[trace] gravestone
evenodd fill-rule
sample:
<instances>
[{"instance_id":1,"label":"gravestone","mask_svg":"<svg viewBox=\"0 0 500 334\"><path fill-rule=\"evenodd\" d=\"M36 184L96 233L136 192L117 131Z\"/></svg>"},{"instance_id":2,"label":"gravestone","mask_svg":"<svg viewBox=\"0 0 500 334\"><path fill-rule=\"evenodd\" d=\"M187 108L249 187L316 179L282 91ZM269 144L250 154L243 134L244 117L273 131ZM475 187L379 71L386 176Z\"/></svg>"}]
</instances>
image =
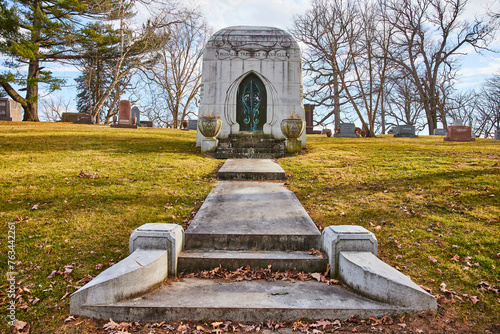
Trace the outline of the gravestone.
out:
<instances>
[{"instance_id":1,"label":"gravestone","mask_svg":"<svg viewBox=\"0 0 500 334\"><path fill-rule=\"evenodd\" d=\"M197 130L197 128L198 120L188 120L188 129L191 130Z\"/></svg>"},{"instance_id":2,"label":"gravestone","mask_svg":"<svg viewBox=\"0 0 500 334\"><path fill-rule=\"evenodd\" d=\"M136 106L134 106L131 110L131 124L133 124L133 120L135 116L136 118L136 123L135 125L139 126L141 125L140 118L140 109Z\"/></svg>"},{"instance_id":3,"label":"gravestone","mask_svg":"<svg viewBox=\"0 0 500 334\"><path fill-rule=\"evenodd\" d=\"M338 132L334 134L334 137L344 137L355 138L359 138L359 136L356 132L356 128L354 123L341 123L339 127Z\"/></svg>"},{"instance_id":4,"label":"gravestone","mask_svg":"<svg viewBox=\"0 0 500 334\"><path fill-rule=\"evenodd\" d=\"M304 104L305 115L306 125L306 134L321 134L322 132L318 130L314 130L313 120L315 105L308 104Z\"/></svg>"},{"instance_id":5,"label":"gravestone","mask_svg":"<svg viewBox=\"0 0 500 334\"><path fill-rule=\"evenodd\" d=\"M91 115L90 114L82 113L78 113L74 122L72 123L79 124L93 124L92 121Z\"/></svg>"},{"instance_id":6,"label":"gravestone","mask_svg":"<svg viewBox=\"0 0 500 334\"><path fill-rule=\"evenodd\" d=\"M498 141L499 139L500 141L500 129L498 129L495 131L494 140Z\"/></svg>"},{"instance_id":7,"label":"gravestone","mask_svg":"<svg viewBox=\"0 0 500 334\"><path fill-rule=\"evenodd\" d=\"M471 127L467 126L462 126L454 125L448 127L448 132L445 138L444 137L444 141L449 141L466 142L473 141L476 139L472 137L472 132Z\"/></svg>"},{"instance_id":8,"label":"gravestone","mask_svg":"<svg viewBox=\"0 0 500 334\"><path fill-rule=\"evenodd\" d=\"M22 118L23 112L21 104L15 101L8 98L0 98L0 121L22 121Z\"/></svg>"},{"instance_id":9,"label":"gravestone","mask_svg":"<svg viewBox=\"0 0 500 334\"><path fill-rule=\"evenodd\" d=\"M119 103L119 109L118 124L112 124L111 127L114 128L139 128L135 125L131 124L131 105L130 101L126 100L121 100Z\"/></svg>"},{"instance_id":10,"label":"gravestone","mask_svg":"<svg viewBox=\"0 0 500 334\"><path fill-rule=\"evenodd\" d=\"M440 136L446 136L447 132L447 129L434 129L433 131L433 135Z\"/></svg>"},{"instance_id":11,"label":"gravestone","mask_svg":"<svg viewBox=\"0 0 500 334\"><path fill-rule=\"evenodd\" d=\"M399 125L395 127L395 130L394 137L412 137L416 138L419 136L415 134L415 126L411 125Z\"/></svg>"},{"instance_id":12,"label":"gravestone","mask_svg":"<svg viewBox=\"0 0 500 334\"><path fill-rule=\"evenodd\" d=\"M284 139L281 129L281 120L289 118L294 112L304 119L305 115L302 99L302 83L301 52L298 44L291 34L280 29L272 27L236 26L223 29L215 33L208 41L204 51L202 67L202 81L200 91L201 99L198 117L210 114L218 115L222 121L222 129L218 137L219 139L241 134L254 133L270 136L275 139ZM199 130L197 136L197 146L200 147L203 136ZM304 148L306 144L305 130L300 139Z\"/></svg>"}]
</instances>

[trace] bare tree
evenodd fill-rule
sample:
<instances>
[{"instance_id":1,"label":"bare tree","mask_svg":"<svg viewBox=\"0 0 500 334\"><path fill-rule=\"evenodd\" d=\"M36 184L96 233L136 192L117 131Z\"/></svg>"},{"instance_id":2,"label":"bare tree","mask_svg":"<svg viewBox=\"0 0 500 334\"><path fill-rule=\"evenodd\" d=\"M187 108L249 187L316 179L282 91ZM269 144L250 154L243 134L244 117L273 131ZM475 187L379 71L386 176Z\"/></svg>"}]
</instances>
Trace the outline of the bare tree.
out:
<instances>
[{"instance_id":1,"label":"bare tree","mask_svg":"<svg viewBox=\"0 0 500 334\"><path fill-rule=\"evenodd\" d=\"M446 72L458 68L457 58L461 53L462 47L470 45L477 49L486 49L493 36L495 29L493 24L479 20L471 22L460 19L468 0L389 0L381 2L386 9L386 19L395 31L390 47L386 51L388 57L407 75L411 78L423 104L430 135L437 126L439 103L438 87L441 79Z\"/></svg>"},{"instance_id":2,"label":"bare tree","mask_svg":"<svg viewBox=\"0 0 500 334\"><path fill-rule=\"evenodd\" d=\"M333 110L322 116L321 120L316 125L326 125L328 118L334 115L334 125L337 129L341 123L340 114L341 106L347 104L348 100L343 93L340 78L341 73L347 65L341 62L339 58L343 56L348 48L347 31L345 25L354 20L353 11L344 0L336 0L332 2L324 0L313 0L311 9L302 14L294 17L294 26L291 32L297 40L305 44L306 48L303 57L303 66L306 76L304 83L306 88L304 98L319 107L333 108Z\"/></svg>"},{"instance_id":3,"label":"bare tree","mask_svg":"<svg viewBox=\"0 0 500 334\"><path fill-rule=\"evenodd\" d=\"M325 116L320 122L334 114L336 128L340 122L340 105L348 103L359 119L368 136L374 136L376 118L382 106L383 89L388 63L384 53L389 47L391 30L381 18L380 13L381 8L369 1L333 0L335 1L315 0L312 8L304 14L295 17L293 33L296 38L307 46L304 63L305 72L311 78L305 81L307 89L305 98L317 105L333 107L333 111Z\"/></svg>"},{"instance_id":4,"label":"bare tree","mask_svg":"<svg viewBox=\"0 0 500 334\"><path fill-rule=\"evenodd\" d=\"M391 76L388 82L390 85L390 92L386 99L386 114L389 119L388 125L399 125L403 124L417 126L415 127L422 130L425 126L425 122L423 122L421 117L423 109L418 93L417 93L412 81L407 77L400 75Z\"/></svg>"},{"instance_id":5,"label":"bare tree","mask_svg":"<svg viewBox=\"0 0 500 334\"><path fill-rule=\"evenodd\" d=\"M486 138L494 136L494 131L500 129L500 74L494 75L485 82L480 92L476 95L475 106L475 131L478 136L483 136Z\"/></svg>"},{"instance_id":6,"label":"bare tree","mask_svg":"<svg viewBox=\"0 0 500 334\"><path fill-rule=\"evenodd\" d=\"M161 123L177 129L190 113L194 113L194 108L201 80L201 59L204 46L210 34L210 30L202 16L192 15L186 22L169 28L170 39L163 48L156 53L153 60L143 71L144 79L152 82L156 85L155 89L165 104L164 108L157 109L155 118ZM171 115L162 115L165 111Z\"/></svg>"},{"instance_id":7,"label":"bare tree","mask_svg":"<svg viewBox=\"0 0 500 334\"><path fill-rule=\"evenodd\" d=\"M43 119L49 122L56 122L61 120L62 113L67 112L70 110L71 101L60 96L56 97L53 96L49 97L41 98L40 100L42 116Z\"/></svg>"},{"instance_id":8,"label":"bare tree","mask_svg":"<svg viewBox=\"0 0 500 334\"><path fill-rule=\"evenodd\" d=\"M111 57L113 63L108 69L108 81L99 97L92 106L91 113L93 121L97 121L101 110L112 93L116 91L116 86L132 75L141 67L150 62L152 53L163 48L171 38L171 30L180 24L184 23L189 14L187 11L178 9L177 4L169 0L161 1L117 0L114 15L109 18L116 24L118 32L118 43L110 46L114 51ZM147 13L147 21L133 13L139 6L142 14Z\"/></svg>"}]
</instances>

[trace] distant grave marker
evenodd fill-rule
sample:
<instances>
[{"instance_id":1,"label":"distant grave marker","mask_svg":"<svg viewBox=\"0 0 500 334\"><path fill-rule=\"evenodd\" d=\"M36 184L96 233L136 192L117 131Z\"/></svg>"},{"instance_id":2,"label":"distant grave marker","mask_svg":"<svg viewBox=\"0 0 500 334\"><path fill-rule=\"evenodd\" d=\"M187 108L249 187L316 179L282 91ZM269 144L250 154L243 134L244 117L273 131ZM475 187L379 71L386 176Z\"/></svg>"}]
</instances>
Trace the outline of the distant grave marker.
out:
<instances>
[{"instance_id":1,"label":"distant grave marker","mask_svg":"<svg viewBox=\"0 0 500 334\"><path fill-rule=\"evenodd\" d=\"M470 126L464 126L462 121L460 120L455 120L453 124L455 125L453 125L448 127L448 132L445 138L444 137L444 141L453 141L462 142L475 141L475 139L472 135L472 130Z\"/></svg>"},{"instance_id":2,"label":"distant grave marker","mask_svg":"<svg viewBox=\"0 0 500 334\"><path fill-rule=\"evenodd\" d=\"M131 117L132 115L131 122L132 120L131 124L135 125L140 126L141 125L140 118L140 109L136 106L134 106L131 110ZM134 121L134 117L136 117L135 120L136 120L135 124L134 124L133 119Z\"/></svg>"},{"instance_id":3,"label":"distant grave marker","mask_svg":"<svg viewBox=\"0 0 500 334\"><path fill-rule=\"evenodd\" d=\"M131 105L130 101L126 100L121 100L119 104L119 109L118 124L112 124L111 127L116 128L137 128L137 125L135 125L131 124Z\"/></svg>"},{"instance_id":4,"label":"distant grave marker","mask_svg":"<svg viewBox=\"0 0 500 334\"><path fill-rule=\"evenodd\" d=\"M433 131L433 135L440 136L446 136L447 132L447 129L434 129Z\"/></svg>"},{"instance_id":5,"label":"distant grave marker","mask_svg":"<svg viewBox=\"0 0 500 334\"><path fill-rule=\"evenodd\" d=\"M0 98L0 121L22 121L22 115L23 113L21 104L15 101L8 98Z\"/></svg>"},{"instance_id":6,"label":"distant grave marker","mask_svg":"<svg viewBox=\"0 0 500 334\"><path fill-rule=\"evenodd\" d=\"M497 129L495 132L494 140L498 141L499 139L500 141L500 129Z\"/></svg>"},{"instance_id":7,"label":"distant grave marker","mask_svg":"<svg viewBox=\"0 0 500 334\"><path fill-rule=\"evenodd\" d=\"M411 137L416 138L419 136L415 134L415 126L411 125L399 125L395 127L394 137Z\"/></svg>"},{"instance_id":8,"label":"distant grave marker","mask_svg":"<svg viewBox=\"0 0 500 334\"><path fill-rule=\"evenodd\" d=\"M188 120L188 129L191 130L197 130L197 128L198 120Z\"/></svg>"},{"instance_id":9,"label":"distant grave marker","mask_svg":"<svg viewBox=\"0 0 500 334\"><path fill-rule=\"evenodd\" d=\"M356 128L354 123L341 123L338 132L334 134L334 137L344 137L355 138L359 138L359 136L356 132Z\"/></svg>"}]
</instances>

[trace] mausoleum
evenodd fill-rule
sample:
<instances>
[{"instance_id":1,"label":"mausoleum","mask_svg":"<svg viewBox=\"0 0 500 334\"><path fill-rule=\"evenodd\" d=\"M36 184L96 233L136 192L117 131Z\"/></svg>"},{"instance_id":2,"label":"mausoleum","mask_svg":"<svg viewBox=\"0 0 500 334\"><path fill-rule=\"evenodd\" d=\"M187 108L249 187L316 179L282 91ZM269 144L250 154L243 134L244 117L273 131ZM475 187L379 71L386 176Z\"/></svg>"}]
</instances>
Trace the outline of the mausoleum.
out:
<instances>
[{"instance_id":1,"label":"mausoleum","mask_svg":"<svg viewBox=\"0 0 500 334\"><path fill-rule=\"evenodd\" d=\"M220 116L222 123L222 128L218 138L227 138L231 135L259 133L278 139L284 138L280 125L282 120L289 118L292 112L305 119L302 97L302 83L301 52L298 44L291 34L281 29L270 27L236 26L223 29L215 33L209 40L204 51L202 67L201 101L198 116L213 114ZM197 146L201 146L201 142L205 137L198 131ZM305 131L300 138L303 148L306 144Z\"/></svg>"}]
</instances>

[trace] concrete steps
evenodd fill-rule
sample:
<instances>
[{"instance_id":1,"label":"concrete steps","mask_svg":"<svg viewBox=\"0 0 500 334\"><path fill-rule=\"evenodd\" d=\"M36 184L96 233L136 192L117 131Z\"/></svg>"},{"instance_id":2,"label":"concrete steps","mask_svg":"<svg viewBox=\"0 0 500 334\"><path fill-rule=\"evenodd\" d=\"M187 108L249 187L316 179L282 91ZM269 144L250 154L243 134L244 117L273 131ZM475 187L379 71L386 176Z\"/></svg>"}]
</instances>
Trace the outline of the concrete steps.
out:
<instances>
[{"instance_id":1,"label":"concrete steps","mask_svg":"<svg viewBox=\"0 0 500 334\"><path fill-rule=\"evenodd\" d=\"M321 319L348 319L353 316L362 318L400 315L406 313L438 309L435 298L404 275L377 258L377 242L374 234L359 226L329 226L323 230L323 236L293 193L282 184L273 180L283 174L271 160L259 166L229 160L226 176L234 181L220 181L208 196L186 231L174 224L146 224L134 230L129 240L131 255L105 271L84 287L71 295L70 312L74 314L118 321L136 321L225 320L240 321L295 320L300 318ZM207 280L193 278L171 279L156 290L151 291L167 278L181 272L186 274L202 270L212 270L220 265L233 271L240 267L266 268L270 265L273 272L291 270L324 273L330 264L330 274L339 279L345 287L287 277L279 281L249 280L241 276ZM253 168L262 177L269 177L272 181L239 181L248 176ZM309 254L309 248L325 251L325 259Z\"/></svg>"},{"instance_id":2,"label":"concrete steps","mask_svg":"<svg viewBox=\"0 0 500 334\"><path fill-rule=\"evenodd\" d=\"M240 158L247 159L270 159L284 157L285 155L285 148L284 139L276 139L271 136L256 132L249 132L235 135L231 135L227 138L223 138L219 139L219 143L215 153L215 158L222 159Z\"/></svg>"},{"instance_id":3,"label":"concrete steps","mask_svg":"<svg viewBox=\"0 0 500 334\"><path fill-rule=\"evenodd\" d=\"M253 271L260 268L267 268L270 264L273 271L285 271L294 269L300 272L324 272L328 263L328 259L319 257L303 251L288 252L274 251L229 251L207 250L185 250L180 254L178 262L178 272L184 272L188 273L206 270L212 270L220 265L224 268L233 271L241 267L245 268L248 264Z\"/></svg>"},{"instance_id":4,"label":"concrete steps","mask_svg":"<svg viewBox=\"0 0 500 334\"><path fill-rule=\"evenodd\" d=\"M249 265L253 269L266 268L271 264L273 271L283 271L291 269L307 272L324 272L329 261L310 254L310 249L320 249L322 236L293 193L284 187L282 183L241 181L242 180L282 180L286 178L284 170L272 160L258 159L247 160L237 159L228 159L218 173L218 179L235 181L220 181L210 194L185 233L185 246L178 259L178 272L192 272L202 270L210 270L220 265L228 270L232 270Z\"/></svg>"}]
</instances>

